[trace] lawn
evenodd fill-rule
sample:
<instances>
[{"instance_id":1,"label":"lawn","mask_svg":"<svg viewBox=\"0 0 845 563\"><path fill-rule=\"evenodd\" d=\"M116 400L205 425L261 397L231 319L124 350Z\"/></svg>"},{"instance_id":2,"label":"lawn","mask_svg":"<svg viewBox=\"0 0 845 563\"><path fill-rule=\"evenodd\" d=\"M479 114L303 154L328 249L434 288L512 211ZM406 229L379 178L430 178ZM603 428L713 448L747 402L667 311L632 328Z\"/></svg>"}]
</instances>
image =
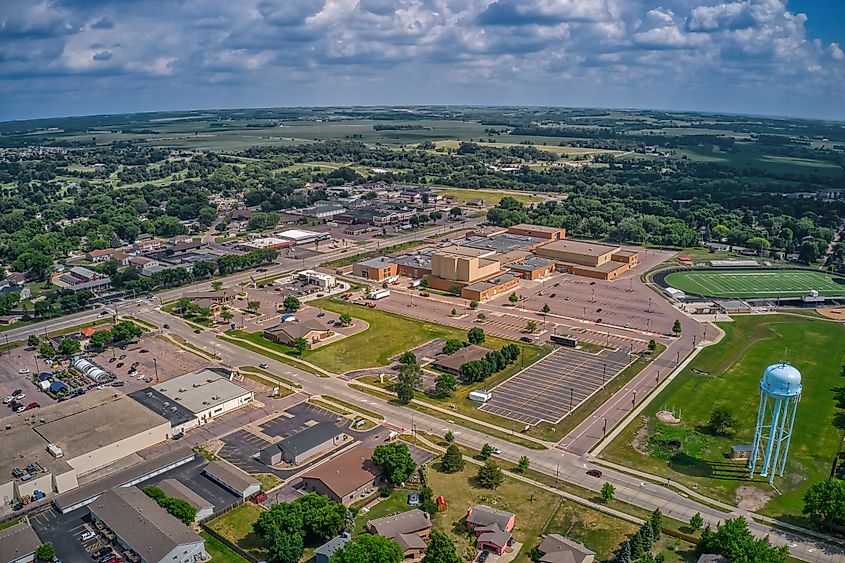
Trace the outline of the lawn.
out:
<instances>
[{"instance_id":1,"label":"lawn","mask_svg":"<svg viewBox=\"0 0 845 563\"><path fill-rule=\"evenodd\" d=\"M668 285L688 293L709 297L734 298L749 298L756 297L763 298L797 296L805 295L811 290L817 290L820 295L831 296L845 295L845 278L840 278L843 283L839 283L827 273L809 270L733 270L729 271L719 270L691 270L670 273L664 281Z\"/></svg>"},{"instance_id":2,"label":"lawn","mask_svg":"<svg viewBox=\"0 0 845 563\"><path fill-rule=\"evenodd\" d=\"M704 162L710 162L725 166L742 170L749 168L758 168L775 175L792 174L799 176L812 175L834 177L841 177L843 171L842 167L827 160L798 158L765 153L765 147L759 146L754 143L736 143L731 151L727 152L719 150L714 147L682 149L676 151L679 157L686 155L689 159Z\"/></svg>"},{"instance_id":3,"label":"lawn","mask_svg":"<svg viewBox=\"0 0 845 563\"><path fill-rule=\"evenodd\" d=\"M538 196L526 193L513 193L498 191L492 191L471 189L436 188L436 191L443 196L453 196L463 203L471 199L482 199L488 205L497 205L501 199L506 196L512 197L524 204L540 202L543 199Z\"/></svg>"},{"instance_id":4,"label":"lawn","mask_svg":"<svg viewBox=\"0 0 845 563\"><path fill-rule=\"evenodd\" d=\"M260 560L267 558L267 547L264 541L253 532L253 526L264 509L250 502L246 502L240 506L209 522L207 526L242 549L254 555Z\"/></svg>"},{"instance_id":5,"label":"lawn","mask_svg":"<svg viewBox=\"0 0 845 563\"><path fill-rule=\"evenodd\" d=\"M207 532L203 531L200 534L205 541L205 545L206 551L211 557L210 563L248 563L246 559L241 556L222 542Z\"/></svg>"},{"instance_id":6,"label":"lawn","mask_svg":"<svg viewBox=\"0 0 845 563\"><path fill-rule=\"evenodd\" d=\"M262 492L266 492L271 490L277 486L281 483L281 479L275 475L270 473L259 473L252 476L259 481Z\"/></svg>"},{"instance_id":7,"label":"lawn","mask_svg":"<svg viewBox=\"0 0 845 563\"><path fill-rule=\"evenodd\" d=\"M642 419L627 427L602 454L603 458L631 467L670 477L714 498L733 503L746 499L745 505L768 515L794 520L801 512L803 495L810 485L828 477L832 458L840 449L843 432L833 424L843 424L843 414L837 410L832 390L844 384L840 374L845 360L845 325L790 315L737 316L732 323L719 323L726 334L721 343L704 349L691 363L645 410ZM780 360L791 362L803 375L803 394L797 413L785 476L775 478L775 491L761 478L749 479L743 462L730 462L726 457L731 445L752 443L758 400L758 384L766 366ZM734 436L713 436L705 430L712 410L717 406L730 408L737 420ZM664 425L655 419L656 412L664 408L675 411L682 419L679 425Z\"/></svg>"}]
</instances>

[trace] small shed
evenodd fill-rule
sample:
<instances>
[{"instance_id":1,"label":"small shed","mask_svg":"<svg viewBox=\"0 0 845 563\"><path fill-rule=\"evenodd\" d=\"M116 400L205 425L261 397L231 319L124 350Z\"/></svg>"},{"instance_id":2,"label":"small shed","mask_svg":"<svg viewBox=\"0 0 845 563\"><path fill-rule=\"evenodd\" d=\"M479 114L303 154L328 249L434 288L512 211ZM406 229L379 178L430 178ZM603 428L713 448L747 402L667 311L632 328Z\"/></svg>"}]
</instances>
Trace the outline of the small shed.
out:
<instances>
[{"instance_id":1,"label":"small shed","mask_svg":"<svg viewBox=\"0 0 845 563\"><path fill-rule=\"evenodd\" d=\"M64 383L60 381L52 381L49 388L50 392L55 394L58 393L65 393L69 392L69 387Z\"/></svg>"},{"instance_id":2,"label":"small shed","mask_svg":"<svg viewBox=\"0 0 845 563\"><path fill-rule=\"evenodd\" d=\"M339 535L320 546L315 551L315 563L328 563L335 552L346 544L351 539L351 535L345 532Z\"/></svg>"},{"instance_id":3,"label":"small shed","mask_svg":"<svg viewBox=\"0 0 845 563\"><path fill-rule=\"evenodd\" d=\"M469 392L469 399L473 401L484 403L488 402L492 397L492 393L487 390L477 390Z\"/></svg>"},{"instance_id":4,"label":"small shed","mask_svg":"<svg viewBox=\"0 0 845 563\"><path fill-rule=\"evenodd\" d=\"M732 445L730 451L729 457L733 460L750 460L753 449L753 445Z\"/></svg>"}]
</instances>

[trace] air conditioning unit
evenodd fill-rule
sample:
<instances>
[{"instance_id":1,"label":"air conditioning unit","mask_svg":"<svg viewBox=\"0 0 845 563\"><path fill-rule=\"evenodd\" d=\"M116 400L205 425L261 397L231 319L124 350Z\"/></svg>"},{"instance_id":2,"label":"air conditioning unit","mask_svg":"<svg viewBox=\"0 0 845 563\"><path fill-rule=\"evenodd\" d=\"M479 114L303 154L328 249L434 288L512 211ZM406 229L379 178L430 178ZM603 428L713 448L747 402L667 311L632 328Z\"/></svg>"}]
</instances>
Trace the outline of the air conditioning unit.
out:
<instances>
[{"instance_id":1,"label":"air conditioning unit","mask_svg":"<svg viewBox=\"0 0 845 563\"><path fill-rule=\"evenodd\" d=\"M147 397L152 397L153 395L154 394L150 391L149 390L146 394Z\"/></svg>"}]
</instances>

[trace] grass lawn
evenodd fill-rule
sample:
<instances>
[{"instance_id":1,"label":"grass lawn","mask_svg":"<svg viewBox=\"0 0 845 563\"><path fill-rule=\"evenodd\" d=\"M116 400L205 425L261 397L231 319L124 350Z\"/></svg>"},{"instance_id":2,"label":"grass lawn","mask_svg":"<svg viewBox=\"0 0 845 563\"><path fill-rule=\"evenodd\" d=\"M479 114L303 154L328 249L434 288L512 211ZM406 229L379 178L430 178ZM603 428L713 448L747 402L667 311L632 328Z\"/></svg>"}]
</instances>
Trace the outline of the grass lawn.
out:
<instances>
[{"instance_id":1,"label":"grass lawn","mask_svg":"<svg viewBox=\"0 0 845 563\"><path fill-rule=\"evenodd\" d=\"M464 203L471 199L480 199L489 205L497 205L502 198L506 196L512 197L524 204L540 202L543 198L529 193L512 193L497 191L492 191L473 189L449 188L436 188L436 191L443 196L453 196L459 201Z\"/></svg>"},{"instance_id":2,"label":"grass lawn","mask_svg":"<svg viewBox=\"0 0 845 563\"><path fill-rule=\"evenodd\" d=\"M254 533L252 527L264 509L250 502L245 503L208 523L209 527L239 547L254 555L260 560L267 558L267 546L263 540Z\"/></svg>"},{"instance_id":3,"label":"grass lawn","mask_svg":"<svg viewBox=\"0 0 845 563\"><path fill-rule=\"evenodd\" d=\"M709 297L738 298L789 296L804 296L811 290L817 290L820 295L830 296L845 295L845 283L839 283L827 273L809 270L769 271L740 270L732 271L717 270L713 271L701 270L693 270L670 273L665 279L667 284L685 292Z\"/></svg>"},{"instance_id":4,"label":"grass lawn","mask_svg":"<svg viewBox=\"0 0 845 563\"><path fill-rule=\"evenodd\" d=\"M835 421L842 425L842 413L837 411L832 389L843 386L841 371L845 358L845 325L790 315L761 315L757 316L737 316L733 322L719 324L726 334L721 343L704 349L696 358L645 410L642 419L629 425L601 456L630 467L668 476L714 498L735 503L744 498L754 507L750 500L757 499L763 514L799 521L803 495L810 485L829 476L832 456L841 449L842 429L834 426ZM749 479L744 463L726 460L730 445L752 443L758 400L758 384L766 366L781 359L791 362L803 374L803 396L798 408L785 476L775 478L775 491L761 478ZM703 430L716 406L729 407L737 419L736 436L712 436ZM677 425L667 425L655 420L655 413L663 408L675 409L683 421ZM667 443L678 439L681 447L672 449Z\"/></svg>"},{"instance_id":5,"label":"grass lawn","mask_svg":"<svg viewBox=\"0 0 845 563\"><path fill-rule=\"evenodd\" d=\"M266 473L253 474L254 478L259 481L261 487L261 491L265 492L270 490L277 486L281 482L280 478L273 474Z\"/></svg>"},{"instance_id":6,"label":"grass lawn","mask_svg":"<svg viewBox=\"0 0 845 563\"><path fill-rule=\"evenodd\" d=\"M210 563L248 563L247 560L234 551L222 542L207 532L203 531L200 534L205 541L206 552L212 557Z\"/></svg>"}]
</instances>

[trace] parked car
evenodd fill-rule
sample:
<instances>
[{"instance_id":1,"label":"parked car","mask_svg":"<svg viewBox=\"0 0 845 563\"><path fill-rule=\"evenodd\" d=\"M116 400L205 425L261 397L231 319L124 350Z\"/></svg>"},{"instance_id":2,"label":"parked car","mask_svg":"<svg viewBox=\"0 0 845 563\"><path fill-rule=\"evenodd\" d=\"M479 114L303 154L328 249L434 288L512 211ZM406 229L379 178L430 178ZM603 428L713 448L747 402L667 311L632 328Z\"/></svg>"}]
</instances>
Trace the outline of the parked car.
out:
<instances>
[{"instance_id":1,"label":"parked car","mask_svg":"<svg viewBox=\"0 0 845 563\"><path fill-rule=\"evenodd\" d=\"M24 374L29 374L30 372L30 370L26 368L21 368L18 373L23 375Z\"/></svg>"},{"instance_id":2,"label":"parked car","mask_svg":"<svg viewBox=\"0 0 845 563\"><path fill-rule=\"evenodd\" d=\"M22 397L25 395L22 389L16 389L11 393L13 397Z\"/></svg>"},{"instance_id":3,"label":"parked car","mask_svg":"<svg viewBox=\"0 0 845 563\"><path fill-rule=\"evenodd\" d=\"M84 542L89 540L95 537L95 533L91 531L87 531L81 535L79 540Z\"/></svg>"},{"instance_id":4,"label":"parked car","mask_svg":"<svg viewBox=\"0 0 845 563\"><path fill-rule=\"evenodd\" d=\"M112 553L111 547L102 547L91 553L92 559L98 560Z\"/></svg>"},{"instance_id":5,"label":"parked car","mask_svg":"<svg viewBox=\"0 0 845 563\"><path fill-rule=\"evenodd\" d=\"M325 316L325 312L322 312L322 311L317 314L317 317L323 317Z\"/></svg>"},{"instance_id":6,"label":"parked car","mask_svg":"<svg viewBox=\"0 0 845 563\"><path fill-rule=\"evenodd\" d=\"M487 559L489 555L489 552L485 550L482 550L479 554L477 559L478 563L484 563Z\"/></svg>"},{"instance_id":7,"label":"parked car","mask_svg":"<svg viewBox=\"0 0 845 563\"><path fill-rule=\"evenodd\" d=\"M121 387L125 385L126 384L122 381L114 381L111 385L114 387Z\"/></svg>"},{"instance_id":8,"label":"parked car","mask_svg":"<svg viewBox=\"0 0 845 563\"><path fill-rule=\"evenodd\" d=\"M144 348L143 348L138 352L141 353L148 353L149 351L148 349Z\"/></svg>"},{"instance_id":9,"label":"parked car","mask_svg":"<svg viewBox=\"0 0 845 563\"><path fill-rule=\"evenodd\" d=\"M124 362L119 362L116 364L116 368L120 368L124 367Z\"/></svg>"},{"instance_id":10,"label":"parked car","mask_svg":"<svg viewBox=\"0 0 845 563\"><path fill-rule=\"evenodd\" d=\"M5 397L3 400L3 404L9 404L13 402L14 401L14 397L10 395L10 396Z\"/></svg>"},{"instance_id":11,"label":"parked car","mask_svg":"<svg viewBox=\"0 0 845 563\"><path fill-rule=\"evenodd\" d=\"M108 363L114 363L116 360L116 358L114 357L110 358L109 357Z\"/></svg>"},{"instance_id":12,"label":"parked car","mask_svg":"<svg viewBox=\"0 0 845 563\"><path fill-rule=\"evenodd\" d=\"M598 318L596 321L597 324L601 324L603 321L603 319L602 318Z\"/></svg>"},{"instance_id":13,"label":"parked car","mask_svg":"<svg viewBox=\"0 0 845 563\"><path fill-rule=\"evenodd\" d=\"M163 326L164 329L169 329L171 328L169 324L168 323L164 323Z\"/></svg>"},{"instance_id":14,"label":"parked car","mask_svg":"<svg viewBox=\"0 0 845 563\"><path fill-rule=\"evenodd\" d=\"M597 308L596 312L598 313L602 312L602 308L600 307L598 308Z\"/></svg>"},{"instance_id":15,"label":"parked car","mask_svg":"<svg viewBox=\"0 0 845 563\"><path fill-rule=\"evenodd\" d=\"M263 369L267 369L268 368L268 364L266 363L260 363L259 366L259 368Z\"/></svg>"},{"instance_id":16,"label":"parked car","mask_svg":"<svg viewBox=\"0 0 845 563\"><path fill-rule=\"evenodd\" d=\"M40 406L38 402L32 402L27 405L26 406L26 410L30 410L35 408L39 408Z\"/></svg>"},{"instance_id":17,"label":"parked car","mask_svg":"<svg viewBox=\"0 0 845 563\"><path fill-rule=\"evenodd\" d=\"M18 405L14 410L14 412L19 413L23 412L27 410L25 406L21 405Z\"/></svg>"},{"instance_id":18,"label":"parked car","mask_svg":"<svg viewBox=\"0 0 845 563\"><path fill-rule=\"evenodd\" d=\"M596 469L591 469L587 471L586 470L586 474L593 477L600 478L601 478L603 474L600 470Z\"/></svg>"},{"instance_id":19,"label":"parked car","mask_svg":"<svg viewBox=\"0 0 845 563\"><path fill-rule=\"evenodd\" d=\"M522 336L521 338L520 336L520 341L528 343L532 342L532 338L528 336Z\"/></svg>"},{"instance_id":20,"label":"parked car","mask_svg":"<svg viewBox=\"0 0 845 563\"><path fill-rule=\"evenodd\" d=\"M596 283L597 282L594 281L590 282L590 285L596 285Z\"/></svg>"},{"instance_id":21,"label":"parked car","mask_svg":"<svg viewBox=\"0 0 845 563\"><path fill-rule=\"evenodd\" d=\"M126 354L121 354L119 357L120 360L122 360L126 358Z\"/></svg>"},{"instance_id":22,"label":"parked car","mask_svg":"<svg viewBox=\"0 0 845 563\"><path fill-rule=\"evenodd\" d=\"M200 334L202 331L199 329L195 329L193 332L196 334Z\"/></svg>"}]
</instances>

